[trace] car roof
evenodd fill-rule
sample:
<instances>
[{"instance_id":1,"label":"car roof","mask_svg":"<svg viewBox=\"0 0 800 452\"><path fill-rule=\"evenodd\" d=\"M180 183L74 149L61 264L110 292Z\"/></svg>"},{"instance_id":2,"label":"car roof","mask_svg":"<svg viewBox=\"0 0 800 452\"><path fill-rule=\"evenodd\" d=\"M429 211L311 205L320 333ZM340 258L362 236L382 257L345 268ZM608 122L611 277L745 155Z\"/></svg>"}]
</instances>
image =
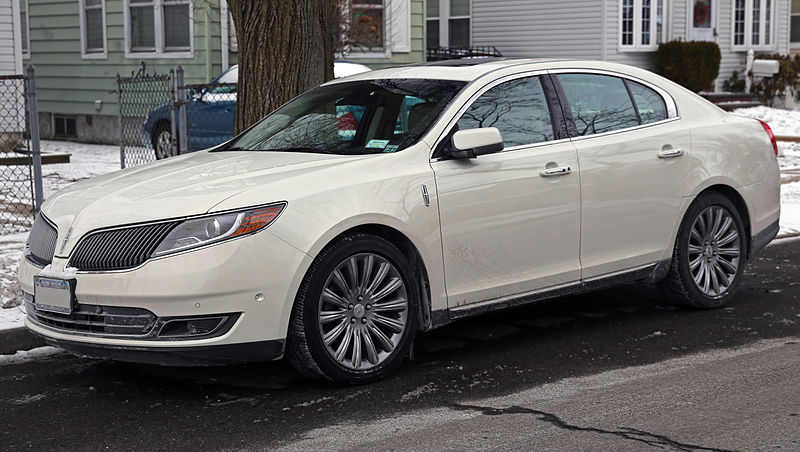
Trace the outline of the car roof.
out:
<instances>
[{"instance_id":1,"label":"car roof","mask_svg":"<svg viewBox=\"0 0 800 452\"><path fill-rule=\"evenodd\" d=\"M338 83L344 81L396 78L416 78L470 81L495 70L513 66L526 64L547 66L547 64L566 60L558 59L511 58L501 57L497 58L470 58L429 62L379 69L370 72L332 81L327 83Z\"/></svg>"}]
</instances>

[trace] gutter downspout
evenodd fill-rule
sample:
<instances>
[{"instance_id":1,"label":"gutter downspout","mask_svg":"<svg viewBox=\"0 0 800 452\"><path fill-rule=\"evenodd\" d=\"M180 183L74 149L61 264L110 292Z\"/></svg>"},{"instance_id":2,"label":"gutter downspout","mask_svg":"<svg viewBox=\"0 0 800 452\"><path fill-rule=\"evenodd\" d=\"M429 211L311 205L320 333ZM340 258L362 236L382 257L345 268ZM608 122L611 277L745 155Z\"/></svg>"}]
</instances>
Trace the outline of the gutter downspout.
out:
<instances>
[{"instance_id":1,"label":"gutter downspout","mask_svg":"<svg viewBox=\"0 0 800 452\"><path fill-rule=\"evenodd\" d=\"M221 37L221 49L222 73L229 68L229 37L228 14L228 6L226 0L220 0L220 15Z\"/></svg>"},{"instance_id":2,"label":"gutter downspout","mask_svg":"<svg viewBox=\"0 0 800 452\"><path fill-rule=\"evenodd\" d=\"M210 17L211 13L210 7L207 2L204 9L205 40L205 57L206 75L205 80L212 80L212 69L211 46L211 32L210 27L211 21Z\"/></svg>"}]
</instances>

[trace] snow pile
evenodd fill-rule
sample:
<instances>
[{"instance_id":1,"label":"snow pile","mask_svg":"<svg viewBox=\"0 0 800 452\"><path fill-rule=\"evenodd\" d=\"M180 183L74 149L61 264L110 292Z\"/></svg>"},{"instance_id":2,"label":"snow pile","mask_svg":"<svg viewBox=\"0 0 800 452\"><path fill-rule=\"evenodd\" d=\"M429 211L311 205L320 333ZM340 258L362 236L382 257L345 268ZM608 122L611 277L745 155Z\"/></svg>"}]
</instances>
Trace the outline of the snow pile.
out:
<instances>
[{"instance_id":1,"label":"snow pile","mask_svg":"<svg viewBox=\"0 0 800 452\"><path fill-rule=\"evenodd\" d=\"M781 189L781 214L780 223L781 227L779 235L800 233L800 181L790 183L782 184Z\"/></svg>"},{"instance_id":2,"label":"snow pile","mask_svg":"<svg viewBox=\"0 0 800 452\"><path fill-rule=\"evenodd\" d=\"M41 141L41 149L43 153L71 153L70 163L46 165L42 166L44 195L45 199L73 182L120 169L119 146L95 145L57 141ZM22 326L23 311L18 307L22 299L21 290L16 280L16 268L24 250L27 232L8 235L0 235L0 329Z\"/></svg>"}]
</instances>

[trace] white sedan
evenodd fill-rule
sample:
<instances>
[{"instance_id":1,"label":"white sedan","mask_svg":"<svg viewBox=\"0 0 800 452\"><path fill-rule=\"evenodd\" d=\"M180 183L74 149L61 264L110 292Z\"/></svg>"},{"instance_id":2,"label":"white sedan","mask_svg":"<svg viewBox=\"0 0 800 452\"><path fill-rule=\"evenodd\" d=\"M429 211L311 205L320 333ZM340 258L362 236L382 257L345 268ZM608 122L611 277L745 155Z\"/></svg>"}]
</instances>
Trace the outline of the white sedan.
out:
<instances>
[{"instance_id":1,"label":"white sedan","mask_svg":"<svg viewBox=\"0 0 800 452\"><path fill-rule=\"evenodd\" d=\"M75 184L48 199L35 222L18 274L27 305L26 327L49 342L79 355L162 364L207 364L288 358L302 373L344 383L366 382L388 375L408 355L414 335L469 315L633 281L657 281L669 300L696 308L716 308L732 300L747 262L777 234L780 205L776 143L767 124L730 115L683 88L645 70L610 63L544 60L472 59L378 70L331 81L296 98L229 142L215 148L113 173Z\"/></svg>"}]
</instances>

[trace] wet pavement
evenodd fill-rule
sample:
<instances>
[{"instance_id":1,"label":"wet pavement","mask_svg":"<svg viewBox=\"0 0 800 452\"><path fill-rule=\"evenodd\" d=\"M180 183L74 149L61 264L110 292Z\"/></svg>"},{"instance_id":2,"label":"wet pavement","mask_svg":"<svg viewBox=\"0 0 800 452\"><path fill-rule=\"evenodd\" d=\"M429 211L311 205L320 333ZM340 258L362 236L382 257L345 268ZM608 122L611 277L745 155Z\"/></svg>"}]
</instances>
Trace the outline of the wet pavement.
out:
<instances>
[{"instance_id":1,"label":"wet pavement","mask_svg":"<svg viewBox=\"0 0 800 452\"><path fill-rule=\"evenodd\" d=\"M750 373L770 362L800 361L800 350L778 346L800 335L800 239L788 239L770 246L749 265L740 291L728 307L708 312L669 307L655 287L633 285L582 296L558 299L462 321L416 338L414 358L386 381L358 387L339 387L302 379L284 362L217 368L174 368L96 361L60 354L0 365L0 444L3 450L259 450L283 446L300 449L333 446L322 442L297 442L341 426L353 430L380 422L387 431L406 436L409 424L441 439L475 430L473 424L463 422L464 415L489 428L486 438L492 439L492 429L521 439L515 443L494 443L398 442L369 440L371 449L412 448L494 448L573 447L656 448L683 450L736 449L736 441L716 448L690 429L682 439L650 443L611 434L615 443L551 443L530 434L536 421L544 435L550 427L580 435L610 436L602 433L570 430L531 406L514 408L535 415L527 423L492 424L493 409L503 410L550 383L570 386L569 381L646 365L680 370L701 383L712 380L716 371L739 383L718 388L714 401L733 423L737 417L723 402L730 399L730 408L739 403ZM787 379L767 378L771 374L752 376L753 386L800 408L800 389L786 388ZM717 356L721 350L737 350L743 347L757 347L737 361L715 366L695 360L694 355ZM768 432L785 451L797 437L800 425L790 422ZM599 402L591 406L591 416L620 416L621 407ZM587 420L586 406L559 406L560 416ZM634 411L636 396L646 389L617 392L612 400L631 398ZM474 400L506 400L495 408L475 407ZM640 427L658 438L661 425ZM692 396L682 409L692 415ZM351 435L348 448L360 442ZM741 443L741 448L753 448L752 443ZM780 385L770 393L769 384ZM613 426L596 430L615 431Z\"/></svg>"}]
</instances>

